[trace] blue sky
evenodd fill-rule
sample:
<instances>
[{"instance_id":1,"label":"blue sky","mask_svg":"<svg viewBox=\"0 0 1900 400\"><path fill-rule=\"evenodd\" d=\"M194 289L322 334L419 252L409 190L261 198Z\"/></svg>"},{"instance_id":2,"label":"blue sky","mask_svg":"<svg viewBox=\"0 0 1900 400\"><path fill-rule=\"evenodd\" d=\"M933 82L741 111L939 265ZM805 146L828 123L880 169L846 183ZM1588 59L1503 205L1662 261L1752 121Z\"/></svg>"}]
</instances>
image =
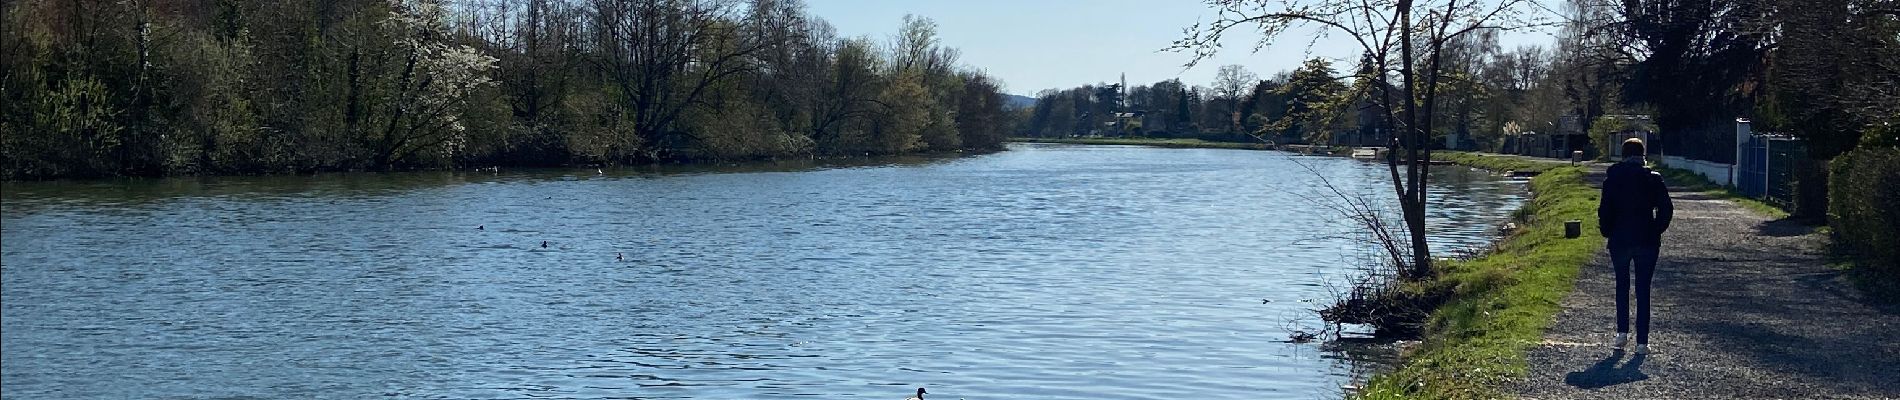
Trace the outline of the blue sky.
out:
<instances>
[{"instance_id":1,"label":"blue sky","mask_svg":"<svg viewBox=\"0 0 1900 400\"><path fill-rule=\"evenodd\" d=\"M1083 84L1116 81L1123 72L1132 86L1178 77L1189 84L1208 85L1213 79L1214 71L1221 65L1240 64L1262 77L1294 68L1309 55L1340 59L1357 59L1357 47L1338 35L1308 44L1315 31L1293 32L1274 46L1257 53L1251 52L1255 35L1230 35L1220 55L1186 71L1182 67L1191 57L1184 53L1157 52L1181 36L1181 30L1199 20L1211 21L1215 13L1198 0L807 0L811 13L833 23L841 36L869 36L883 43L896 31L906 13L928 17L938 21L940 41L961 51L963 64L980 68L1003 81L1008 92L1030 96L1043 89L1075 87ZM1551 42L1547 35L1538 34L1505 35L1501 44L1506 50L1519 44Z\"/></svg>"}]
</instances>

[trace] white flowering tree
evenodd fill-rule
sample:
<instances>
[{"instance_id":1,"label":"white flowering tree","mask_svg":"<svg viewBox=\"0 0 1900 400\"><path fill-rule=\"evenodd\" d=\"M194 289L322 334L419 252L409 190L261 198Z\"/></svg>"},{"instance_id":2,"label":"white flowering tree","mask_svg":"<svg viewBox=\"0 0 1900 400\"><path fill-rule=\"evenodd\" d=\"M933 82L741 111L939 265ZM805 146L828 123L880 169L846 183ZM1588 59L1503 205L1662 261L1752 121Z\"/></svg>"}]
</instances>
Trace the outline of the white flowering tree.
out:
<instances>
[{"instance_id":1,"label":"white flowering tree","mask_svg":"<svg viewBox=\"0 0 1900 400\"><path fill-rule=\"evenodd\" d=\"M393 47L382 53L377 62L381 67L381 82L371 89L380 92L373 103L380 103L376 110L367 110L371 121L381 124L369 126L367 137L375 166L389 168L408 162L427 151L438 151L445 157L452 156L467 143L466 128L459 118L460 110L476 91L496 85L491 76L497 60L470 46L450 42L442 3L438 0L390 0L390 13L377 27L392 39Z\"/></svg>"}]
</instances>

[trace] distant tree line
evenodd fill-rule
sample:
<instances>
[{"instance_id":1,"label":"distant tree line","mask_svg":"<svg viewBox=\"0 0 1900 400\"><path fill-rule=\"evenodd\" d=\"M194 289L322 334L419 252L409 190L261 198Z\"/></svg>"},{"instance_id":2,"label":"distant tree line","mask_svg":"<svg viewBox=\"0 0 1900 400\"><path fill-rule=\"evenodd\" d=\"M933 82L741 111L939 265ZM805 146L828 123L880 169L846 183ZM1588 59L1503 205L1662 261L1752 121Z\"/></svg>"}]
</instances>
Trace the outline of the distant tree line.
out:
<instances>
[{"instance_id":1,"label":"distant tree line","mask_svg":"<svg viewBox=\"0 0 1900 400\"><path fill-rule=\"evenodd\" d=\"M1295 69L1260 78L1239 64L1220 67L1213 82L1196 86L1174 79L1129 88L1126 110L1143 112L1141 129L1124 132L1104 132L1115 104L1100 102L1102 85L1045 91L1019 127L1019 135L1052 136L1099 134L1126 134L1151 137L1191 137L1211 140L1272 141L1279 143L1330 143L1384 145L1392 127L1381 115L1376 97L1387 92L1376 86L1392 84L1374 74L1365 59L1342 70L1329 60L1314 57ZM1612 108L1618 88L1601 82L1585 59L1558 56L1572 50L1560 41L1557 51L1539 44L1502 49L1495 31L1479 31L1444 43L1439 90L1442 96L1435 110L1435 136L1457 135L1471 147L1496 151L1511 133L1554 131L1566 114L1588 122L1608 113L1632 111Z\"/></svg>"},{"instance_id":2,"label":"distant tree line","mask_svg":"<svg viewBox=\"0 0 1900 400\"><path fill-rule=\"evenodd\" d=\"M1900 13L1900 3L1892 0L1568 0L1553 8L1547 24L1557 43L1501 48L1496 30L1481 30L1447 40L1438 54L1438 102L1432 111L1434 138L1457 134L1470 148L1495 151L1505 147L1514 134L1528 132L1578 134L1624 128L1658 132L1659 147L1672 154L1732 163L1730 147L1710 145L1732 141L1734 118L1752 117L1760 128L1807 138L1816 159L1827 159L1867 142L1893 145L1900 116ZM1111 126L1119 99L1104 96L1110 84L1044 91L1016 134L1028 136L1122 135L1254 141L1257 137L1284 143L1377 140L1389 126L1376 117L1375 100L1390 79L1372 74L1363 60L1336 69L1326 60L1310 60L1297 69L1261 79L1237 64L1221 67L1214 81L1199 84L1170 80L1128 88L1125 110L1143 112L1141 123ZM1647 117L1637 122L1616 119L1624 114Z\"/></svg>"},{"instance_id":3,"label":"distant tree line","mask_svg":"<svg viewBox=\"0 0 1900 400\"><path fill-rule=\"evenodd\" d=\"M20 0L0 5L0 174L11 179L130 175L204 174L631 163L864 155L999 149L1011 122L998 81L959 64L957 51L939 44L934 21L910 16L889 41L839 36L827 22L808 14L799 0L62 0Z\"/></svg>"},{"instance_id":4,"label":"distant tree line","mask_svg":"<svg viewBox=\"0 0 1900 400\"><path fill-rule=\"evenodd\" d=\"M1338 76L1330 61L1313 58L1296 70L1262 80L1241 65L1222 66L1209 86L1192 85L1175 78L1129 88L1125 92L1112 85L1085 85L1077 88L1044 90L1017 128L1019 135L1037 137L1092 135L1196 138L1229 141L1272 140L1279 143L1303 143L1354 125L1350 122L1357 114L1335 115L1331 111L1351 111L1341 102L1348 101L1348 80ZM1129 121L1117 121L1116 112L1140 114Z\"/></svg>"}]
</instances>

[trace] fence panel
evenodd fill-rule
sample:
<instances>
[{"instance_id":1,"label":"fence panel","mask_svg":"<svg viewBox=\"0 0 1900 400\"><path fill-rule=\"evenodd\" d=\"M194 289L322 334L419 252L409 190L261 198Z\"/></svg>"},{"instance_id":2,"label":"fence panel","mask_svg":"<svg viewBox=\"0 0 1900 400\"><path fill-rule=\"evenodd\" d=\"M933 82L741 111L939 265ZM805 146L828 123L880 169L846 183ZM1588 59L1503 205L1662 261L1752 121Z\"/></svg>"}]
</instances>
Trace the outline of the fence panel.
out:
<instances>
[{"instance_id":1,"label":"fence panel","mask_svg":"<svg viewBox=\"0 0 1900 400\"><path fill-rule=\"evenodd\" d=\"M1737 163L1735 188L1747 197L1760 198L1767 193L1768 167L1769 163L1768 150L1771 140L1763 136L1757 135L1750 137L1743 147L1743 153Z\"/></svg>"},{"instance_id":2,"label":"fence panel","mask_svg":"<svg viewBox=\"0 0 1900 400\"><path fill-rule=\"evenodd\" d=\"M1766 178L1766 187L1762 198L1768 202L1786 208L1792 208L1798 196L1796 185L1806 157L1804 142L1787 138L1772 138L1765 141L1767 149L1765 155L1767 159Z\"/></svg>"}]
</instances>

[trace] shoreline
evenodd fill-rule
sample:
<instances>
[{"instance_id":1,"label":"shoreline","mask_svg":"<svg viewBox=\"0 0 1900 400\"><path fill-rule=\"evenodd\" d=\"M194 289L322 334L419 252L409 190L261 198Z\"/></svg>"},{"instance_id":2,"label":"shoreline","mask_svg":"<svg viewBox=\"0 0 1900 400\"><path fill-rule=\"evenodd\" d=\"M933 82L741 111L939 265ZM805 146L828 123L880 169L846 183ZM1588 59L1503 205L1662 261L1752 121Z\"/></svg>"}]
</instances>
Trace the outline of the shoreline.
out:
<instances>
[{"instance_id":1,"label":"shoreline","mask_svg":"<svg viewBox=\"0 0 1900 400\"><path fill-rule=\"evenodd\" d=\"M1006 143L1033 143L1056 144L1140 146L1167 148L1229 149L1235 150L1280 151L1304 155L1350 157L1355 148L1350 146L1287 144L1289 145L1275 145L1267 143L1250 143L1210 141L1192 138L1048 138L1013 137L1005 140ZM1433 160L1433 165L1447 165L1452 163L1445 161ZM1383 154L1384 148L1375 147ZM1362 160L1381 161L1379 158Z\"/></svg>"},{"instance_id":2,"label":"shoreline","mask_svg":"<svg viewBox=\"0 0 1900 400\"><path fill-rule=\"evenodd\" d=\"M1061 144L1096 145L1126 145L1171 148L1199 148L1249 150L1275 150L1272 146L1262 143L1215 142L1196 139L1161 139L1139 138L1027 138L1013 137L1005 140L1009 143L1038 143Z\"/></svg>"},{"instance_id":3,"label":"shoreline","mask_svg":"<svg viewBox=\"0 0 1900 400\"><path fill-rule=\"evenodd\" d=\"M1504 384L1528 373L1526 361L1529 350L1536 345L1561 308L1559 302L1572 290L1581 267L1597 255L1605 240L1594 233L1596 190L1590 185L1589 166L1460 152L1434 152L1435 160L1496 172L1536 173L1531 182L1532 199L1512 218L1520 227L1498 241L1492 252L1471 260L1445 261L1438 265L1438 276L1429 281L1405 284L1405 290L1449 289L1452 297L1432 310L1418 344L1402 356L1395 369L1371 376L1363 389L1349 396L1364 399L1416 398L1502 398ZM1576 239L1562 238L1565 220L1582 220L1585 234Z\"/></svg>"},{"instance_id":4,"label":"shoreline","mask_svg":"<svg viewBox=\"0 0 1900 400\"><path fill-rule=\"evenodd\" d=\"M1430 398L1470 399L1503 397L1506 384L1530 373L1525 361L1562 308L1560 302L1575 285L1581 268L1597 256L1605 240L1595 233L1597 190L1592 184L1593 164L1457 151L1433 151L1432 165L1456 165L1530 179L1531 199L1510 219L1518 228L1497 238L1490 253L1468 260L1447 260L1438 265L1439 275L1429 281L1405 284L1404 291L1449 290L1450 298L1432 310L1424 330L1387 371L1369 375L1362 386L1348 392L1348 398L1371 399ZM1211 142L1191 139L1066 138L1010 138L1008 142L1261 150L1276 150L1265 144ZM1584 234L1576 239L1563 239L1564 221L1582 220Z\"/></svg>"},{"instance_id":5,"label":"shoreline","mask_svg":"<svg viewBox=\"0 0 1900 400\"><path fill-rule=\"evenodd\" d=\"M634 163L578 163L555 165L501 165L497 164L423 168L407 168L388 170L362 169L334 169L322 168L303 170L261 171L225 173L194 173L143 175L63 176L29 179L10 178L0 179L0 183L75 183L182 179L256 177L309 177L335 175L425 173L430 172L471 173L503 173L513 171L543 171L601 169L624 171L634 169L645 171L673 169L688 170L730 168L816 168L884 164L895 162L948 159L992 154L1007 151L1007 148L866 155L838 155L720 160L657 161Z\"/></svg>"}]
</instances>

